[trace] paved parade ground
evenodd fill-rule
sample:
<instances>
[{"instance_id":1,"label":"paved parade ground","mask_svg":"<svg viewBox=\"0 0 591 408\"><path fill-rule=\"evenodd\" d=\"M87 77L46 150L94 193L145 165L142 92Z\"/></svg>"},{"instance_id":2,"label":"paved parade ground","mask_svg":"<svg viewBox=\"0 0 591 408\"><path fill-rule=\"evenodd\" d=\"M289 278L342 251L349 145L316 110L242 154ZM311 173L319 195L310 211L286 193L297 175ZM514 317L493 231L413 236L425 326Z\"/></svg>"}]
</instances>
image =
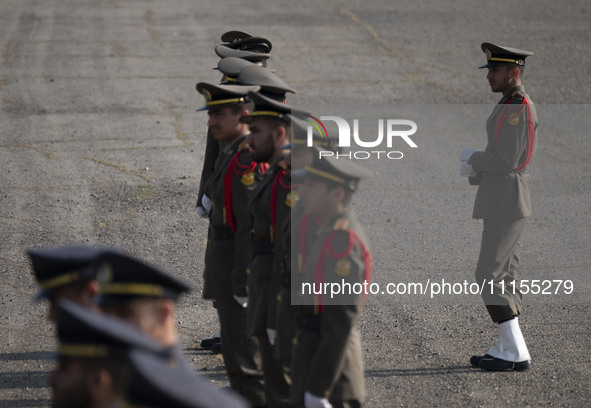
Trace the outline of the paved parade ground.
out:
<instances>
[{"instance_id":1,"label":"paved parade ground","mask_svg":"<svg viewBox=\"0 0 591 408\"><path fill-rule=\"evenodd\" d=\"M399 137L390 150L402 152L403 159L373 158L360 162L375 175L362 185L352 204L370 240L374 262L374 281L380 285L420 283L434 290L433 284L473 282L483 224L471 218L476 189L459 175L459 152L466 147L485 149L485 121L500 95L491 93L483 71L476 68L486 62L479 43L488 41L533 51L527 62L523 84L539 110L538 151L529 169L533 211L520 244L520 278L548 283L548 294L525 295L521 327L532 357L531 371L495 373L469 368L469 356L489 350L498 334L478 295L440 294L370 295L359 323L365 362L367 407L411 407L588 406L591 400L591 283L591 158L590 127L591 5L586 1L438 1L338 0L330 1L78 0L0 0L0 324L0 407L50 407L47 377L53 366L54 330L45 318L46 305L30 303L37 289L25 252L27 248L75 243L116 245L191 282L196 290L180 302L178 320L183 348L197 370L220 387L228 385L222 362L195 342L218 331L215 309L200 297L207 224L194 211L205 145L207 113L194 111L204 104L194 85L200 81L218 82L216 47L223 32L234 29L269 38L274 45L268 67L299 93L288 96L288 103L310 109L313 113L358 119L366 134L377 131L378 118L408 119L417 123L413 149Z\"/></svg>"}]
</instances>

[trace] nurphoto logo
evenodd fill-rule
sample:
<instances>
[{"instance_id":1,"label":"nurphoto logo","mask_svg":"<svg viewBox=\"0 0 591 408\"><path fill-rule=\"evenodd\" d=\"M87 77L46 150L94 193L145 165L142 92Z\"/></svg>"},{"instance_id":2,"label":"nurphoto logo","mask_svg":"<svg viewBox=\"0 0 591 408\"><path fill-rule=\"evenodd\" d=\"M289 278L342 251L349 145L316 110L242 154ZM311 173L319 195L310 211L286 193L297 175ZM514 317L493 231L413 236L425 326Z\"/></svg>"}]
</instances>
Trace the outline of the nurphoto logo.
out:
<instances>
[{"instance_id":1,"label":"nurphoto logo","mask_svg":"<svg viewBox=\"0 0 591 408\"><path fill-rule=\"evenodd\" d=\"M355 145L363 149L379 148L386 139L386 148L391 149L393 145L393 141L395 137L401 138L406 144L412 148L419 148L410 137L417 132L417 125L414 121L403 119L378 119L378 134L375 140L368 141L362 140L359 134L359 119L353 119L353 132L348 121L338 116L320 116L320 120L310 115L309 125L307 129L307 146L310 147L314 145L313 140L313 134L315 127L322 137L329 138L323 121L332 121L338 126L338 146L341 148L351 148L352 142L352 138ZM404 155L401 151L391 150L364 150L350 151L346 153L342 152L336 152L329 150L323 150L319 152L319 158L330 156L335 156L337 159L344 158L364 160L374 158L402 159Z\"/></svg>"}]
</instances>

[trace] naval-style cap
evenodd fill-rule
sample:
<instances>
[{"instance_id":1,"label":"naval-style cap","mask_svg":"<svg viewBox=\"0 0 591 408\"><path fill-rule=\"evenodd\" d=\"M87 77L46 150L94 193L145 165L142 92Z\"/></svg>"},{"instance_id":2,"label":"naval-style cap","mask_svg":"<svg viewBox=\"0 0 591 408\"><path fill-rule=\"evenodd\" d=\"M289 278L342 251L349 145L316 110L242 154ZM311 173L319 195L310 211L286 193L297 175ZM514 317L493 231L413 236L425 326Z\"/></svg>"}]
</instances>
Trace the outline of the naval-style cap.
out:
<instances>
[{"instance_id":1,"label":"naval-style cap","mask_svg":"<svg viewBox=\"0 0 591 408\"><path fill-rule=\"evenodd\" d=\"M255 65L243 67L238 76L239 82L244 85L256 85L260 86L260 93L266 96L280 101L284 101L287 93L291 93L296 94L296 91L288 85L269 69Z\"/></svg>"},{"instance_id":2,"label":"naval-style cap","mask_svg":"<svg viewBox=\"0 0 591 408\"><path fill-rule=\"evenodd\" d=\"M58 357L87 358L103 358L107 357L126 358L131 350L137 348L154 353L161 353L162 349L158 344L124 321L117 318L95 312L90 309L66 300L58 300L58 306L59 310L56 327L58 343Z\"/></svg>"},{"instance_id":3,"label":"naval-style cap","mask_svg":"<svg viewBox=\"0 0 591 408\"><path fill-rule=\"evenodd\" d=\"M343 158L339 159L334 155L329 156L325 155L320 156L320 149L314 147L309 150L308 162L303 169L292 171L292 177L302 179L313 179L338 184L352 191L357 190L359 180L371 177L370 171L358 165L352 160Z\"/></svg>"},{"instance_id":4,"label":"naval-style cap","mask_svg":"<svg viewBox=\"0 0 591 408\"><path fill-rule=\"evenodd\" d=\"M270 53L264 53L253 51L232 48L224 44L220 44L215 47L215 51L217 55L221 58L231 57L235 57L247 60L253 62L260 62L264 64L270 57Z\"/></svg>"},{"instance_id":5,"label":"naval-style cap","mask_svg":"<svg viewBox=\"0 0 591 408\"><path fill-rule=\"evenodd\" d=\"M516 64L521 66L525 66L525 58L535 54L532 52L509 47L496 45L488 42L481 43L481 50L486 54L487 63L478 68L487 68L490 66L502 64Z\"/></svg>"},{"instance_id":6,"label":"naval-style cap","mask_svg":"<svg viewBox=\"0 0 591 408\"><path fill-rule=\"evenodd\" d=\"M261 117L276 118L289 123L292 115L304 115L304 112L285 103L280 102L274 99L267 97L255 92L249 92L248 97L254 104L254 108L250 114L245 116L241 116L239 120L242 123L251 124L254 118Z\"/></svg>"},{"instance_id":7,"label":"naval-style cap","mask_svg":"<svg viewBox=\"0 0 591 408\"><path fill-rule=\"evenodd\" d=\"M186 365L180 365L172 366L159 356L139 350L135 350L130 353L131 381L129 392L125 398L128 405L146 408L217 408L221 407L236 408L244 408L249 406L241 397L218 389L188 369Z\"/></svg>"},{"instance_id":8,"label":"naval-style cap","mask_svg":"<svg viewBox=\"0 0 591 408\"><path fill-rule=\"evenodd\" d=\"M315 146L324 150L336 151L339 149L338 142L338 137L334 136L334 133L327 133L322 124L312 116L307 115L306 117L296 116L298 117L292 116L291 125L291 145L295 148L304 148L309 146L308 139L310 135L312 139L311 146Z\"/></svg>"},{"instance_id":9,"label":"naval-style cap","mask_svg":"<svg viewBox=\"0 0 591 408\"><path fill-rule=\"evenodd\" d=\"M96 261L106 248L87 246L66 246L62 247L30 249L27 253L31 261L33 272L40 288L40 290L35 297L33 301L38 301L44 298L51 297L55 292L64 287L73 283L91 280L95 279L97 272L97 266Z\"/></svg>"},{"instance_id":10,"label":"naval-style cap","mask_svg":"<svg viewBox=\"0 0 591 408\"><path fill-rule=\"evenodd\" d=\"M224 75L224 79L221 84L240 84L238 77L240 73L245 67L249 66L256 65L255 63L242 59L234 57L226 57L228 58L223 58L218 62L217 69Z\"/></svg>"},{"instance_id":11,"label":"naval-style cap","mask_svg":"<svg viewBox=\"0 0 591 408\"><path fill-rule=\"evenodd\" d=\"M205 106L196 110L201 111L219 107L234 105L235 104L248 102L248 98L247 95L249 91L257 91L261 88L257 86L225 85L219 85L201 82L196 85L197 91L203 95L205 99Z\"/></svg>"},{"instance_id":12,"label":"naval-style cap","mask_svg":"<svg viewBox=\"0 0 591 408\"><path fill-rule=\"evenodd\" d=\"M257 36L256 37L241 31L229 31L221 35L222 45L223 45L233 49L251 51L263 53L269 53L273 47L271 41L266 38Z\"/></svg>"},{"instance_id":13,"label":"naval-style cap","mask_svg":"<svg viewBox=\"0 0 591 408\"><path fill-rule=\"evenodd\" d=\"M224 42L229 43L247 38L253 37L252 36L252 35L245 32L240 31L236 30L232 30L226 32L221 35L221 41Z\"/></svg>"},{"instance_id":14,"label":"naval-style cap","mask_svg":"<svg viewBox=\"0 0 591 408\"><path fill-rule=\"evenodd\" d=\"M101 272L96 276L101 286L98 302L99 306L130 301L139 297L166 298L176 301L180 295L192 290L191 286L183 280L155 266L116 250L112 250L104 254L100 260L102 267Z\"/></svg>"}]
</instances>

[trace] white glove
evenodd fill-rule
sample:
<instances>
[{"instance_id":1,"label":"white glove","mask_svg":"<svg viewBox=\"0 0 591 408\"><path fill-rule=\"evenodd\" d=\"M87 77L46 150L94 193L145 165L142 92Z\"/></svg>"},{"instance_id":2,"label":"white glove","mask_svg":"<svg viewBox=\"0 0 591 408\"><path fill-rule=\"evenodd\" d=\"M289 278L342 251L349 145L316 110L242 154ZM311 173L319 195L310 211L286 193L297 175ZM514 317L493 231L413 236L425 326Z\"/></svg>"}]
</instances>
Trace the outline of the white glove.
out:
<instances>
[{"instance_id":1,"label":"white glove","mask_svg":"<svg viewBox=\"0 0 591 408\"><path fill-rule=\"evenodd\" d=\"M276 330L274 329L267 328L266 330L269 342L271 346L273 346L275 345L276 335Z\"/></svg>"},{"instance_id":2,"label":"white glove","mask_svg":"<svg viewBox=\"0 0 591 408\"><path fill-rule=\"evenodd\" d=\"M234 295L233 294L234 299L244 308L246 308L248 304L248 297L242 297Z\"/></svg>"},{"instance_id":3,"label":"white glove","mask_svg":"<svg viewBox=\"0 0 591 408\"><path fill-rule=\"evenodd\" d=\"M460 166L460 175L464 177L473 177L477 175L477 172L473 170L472 166L465 161L462 161L462 162Z\"/></svg>"},{"instance_id":4,"label":"white glove","mask_svg":"<svg viewBox=\"0 0 591 408\"><path fill-rule=\"evenodd\" d=\"M204 218L204 219L209 217L209 214L203 207L199 206L196 209L198 214L200 218Z\"/></svg>"},{"instance_id":5,"label":"white glove","mask_svg":"<svg viewBox=\"0 0 591 408\"><path fill-rule=\"evenodd\" d=\"M203 195L202 198L202 205L203 207L206 211L209 214L211 211L212 206L211 201L206 195Z\"/></svg>"},{"instance_id":6,"label":"white glove","mask_svg":"<svg viewBox=\"0 0 591 408\"><path fill-rule=\"evenodd\" d=\"M463 161L468 162L471 156L476 150L471 148L467 148L463 150L462 151L459 156L460 160Z\"/></svg>"},{"instance_id":7,"label":"white glove","mask_svg":"<svg viewBox=\"0 0 591 408\"><path fill-rule=\"evenodd\" d=\"M306 391L304 395L304 404L305 408L332 408L332 404L329 402L327 398L321 398L314 395L309 392Z\"/></svg>"}]
</instances>

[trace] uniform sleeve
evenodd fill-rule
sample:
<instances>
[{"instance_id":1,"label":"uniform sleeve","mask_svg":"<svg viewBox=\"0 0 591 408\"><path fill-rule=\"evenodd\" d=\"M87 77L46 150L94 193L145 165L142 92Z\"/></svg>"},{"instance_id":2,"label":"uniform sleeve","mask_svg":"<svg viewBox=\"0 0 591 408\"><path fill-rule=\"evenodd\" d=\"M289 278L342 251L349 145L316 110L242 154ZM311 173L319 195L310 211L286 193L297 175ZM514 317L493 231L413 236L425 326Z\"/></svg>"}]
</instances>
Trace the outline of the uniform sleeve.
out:
<instances>
[{"instance_id":1,"label":"uniform sleeve","mask_svg":"<svg viewBox=\"0 0 591 408\"><path fill-rule=\"evenodd\" d=\"M281 189L278 195L276 214L276 221L274 243L273 265L270 288L270 295L268 307L267 328L276 329L277 303L277 297L280 291L283 278L283 273L284 255L286 250L284 246L285 241L284 234L291 232L285 228L291 215L291 209L287 204L287 194L290 190Z\"/></svg>"},{"instance_id":2,"label":"uniform sleeve","mask_svg":"<svg viewBox=\"0 0 591 408\"><path fill-rule=\"evenodd\" d=\"M214 165L219 153L219 146L218 142L214 139L210 129L208 128L206 147L199 188L199 189L196 207L202 206L202 198L205 193L205 185L214 168Z\"/></svg>"},{"instance_id":3,"label":"uniform sleeve","mask_svg":"<svg viewBox=\"0 0 591 408\"><path fill-rule=\"evenodd\" d=\"M330 295L324 294L325 298L320 327L320 342L312 360L306 390L317 396L327 396L342 374L347 348L351 334L359 316L361 309L362 294L358 294L344 297L333 302L329 301ZM364 278L364 267L362 251L357 242L348 256L340 259L332 259L326 256L325 282L333 282L342 284L343 280L352 285L356 283L362 283ZM334 247L337 252L342 252L347 247L349 233L342 232L334 240Z\"/></svg>"},{"instance_id":4,"label":"uniform sleeve","mask_svg":"<svg viewBox=\"0 0 591 408\"><path fill-rule=\"evenodd\" d=\"M256 179L235 174L233 176L233 190L232 197L234 213L236 218L235 248L234 255L234 263L232 273L232 283L234 295L243 297L247 296L247 276L246 271L249 265L251 254L251 234L252 222L249 209L251 191L256 184ZM250 154L245 150L240 156L240 163L245 164L250 162ZM252 184L249 180L253 180Z\"/></svg>"},{"instance_id":5,"label":"uniform sleeve","mask_svg":"<svg viewBox=\"0 0 591 408\"><path fill-rule=\"evenodd\" d=\"M484 152L475 152L470 158L469 163L475 171L489 173L507 173L512 171L517 168L527 148L528 137L527 122L527 111L521 103L523 98L514 98L510 104L506 105L504 112L503 124L496 145L489 145Z\"/></svg>"}]
</instances>

